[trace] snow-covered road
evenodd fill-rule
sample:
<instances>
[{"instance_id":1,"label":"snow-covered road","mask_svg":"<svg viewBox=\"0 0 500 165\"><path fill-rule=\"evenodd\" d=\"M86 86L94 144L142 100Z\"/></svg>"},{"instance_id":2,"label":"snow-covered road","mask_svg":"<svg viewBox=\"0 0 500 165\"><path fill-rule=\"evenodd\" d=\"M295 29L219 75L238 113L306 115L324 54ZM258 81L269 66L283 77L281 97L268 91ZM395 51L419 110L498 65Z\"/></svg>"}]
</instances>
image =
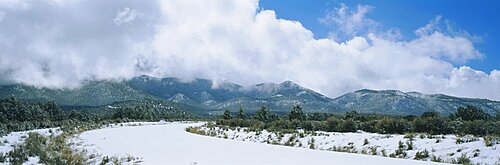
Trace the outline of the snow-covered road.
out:
<instances>
[{"instance_id":1,"label":"snow-covered road","mask_svg":"<svg viewBox=\"0 0 500 165\"><path fill-rule=\"evenodd\" d=\"M188 165L193 164L201 165L214 164L281 164L366 164L374 165L401 164L436 164L431 162L408 160L374 156L314 150L249 142L216 138L187 133L184 129L188 126L200 124L193 124L171 123L172 124L137 126L128 126L95 130L82 133L77 137L83 142L83 146L91 152L95 152L106 155L123 156L130 155L143 158L143 164L184 164Z\"/></svg>"}]
</instances>

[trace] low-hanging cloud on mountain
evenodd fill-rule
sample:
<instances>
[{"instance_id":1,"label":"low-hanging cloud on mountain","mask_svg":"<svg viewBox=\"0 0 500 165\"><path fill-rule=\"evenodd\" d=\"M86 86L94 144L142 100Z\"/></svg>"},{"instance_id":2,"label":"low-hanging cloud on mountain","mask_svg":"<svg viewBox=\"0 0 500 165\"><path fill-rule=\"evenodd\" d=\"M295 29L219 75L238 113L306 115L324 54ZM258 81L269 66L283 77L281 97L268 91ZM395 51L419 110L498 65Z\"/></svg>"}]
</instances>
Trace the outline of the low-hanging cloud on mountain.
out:
<instances>
[{"instance_id":1,"label":"low-hanging cloud on mountain","mask_svg":"<svg viewBox=\"0 0 500 165\"><path fill-rule=\"evenodd\" d=\"M437 17L419 29L415 29L415 38L403 41L397 28L385 29L375 20L367 18L365 14L375 9L370 6L359 5L353 8L343 5L331 11L319 20L327 26L332 26L331 38L315 39L313 33L296 21L277 18L274 11L261 9L257 0L221 0L203 1L191 0L145 1L121 0L101 1L59 0L21 1L0 0L0 83L20 83L53 88L78 87L81 81L87 79L109 79L120 80L143 74L160 77L173 76L188 79L196 77L231 81L245 85L262 82L276 82L291 80L332 97L361 88L380 89L393 89L431 93L442 93L460 96L500 100L500 71L496 70L487 73L465 66L468 61L480 59L485 57L474 45L473 39L467 35L443 30L439 26L441 17Z\"/></svg>"}]
</instances>

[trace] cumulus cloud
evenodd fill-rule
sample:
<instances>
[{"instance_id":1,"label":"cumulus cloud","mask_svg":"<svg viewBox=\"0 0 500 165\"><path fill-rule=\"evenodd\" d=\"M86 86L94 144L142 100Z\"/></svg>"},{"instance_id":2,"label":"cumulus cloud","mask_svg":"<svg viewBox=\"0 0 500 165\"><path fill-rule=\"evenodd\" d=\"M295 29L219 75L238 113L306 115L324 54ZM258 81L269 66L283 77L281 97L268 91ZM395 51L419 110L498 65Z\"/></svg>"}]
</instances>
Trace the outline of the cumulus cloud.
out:
<instances>
[{"instance_id":1,"label":"cumulus cloud","mask_svg":"<svg viewBox=\"0 0 500 165\"><path fill-rule=\"evenodd\" d=\"M155 2L144 3L130 0L118 1L110 1L103 5L100 1L55 1L49 0L35 1L1 1L0 10L6 13L0 26L0 76L3 82L20 83L49 87L78 87L82 79L120 79L129 77L134 75L134 66L137 58L137 54L142 53L142 45L146 45L151 42L156 31L155 27L161 18L161 12ZM132 6L143 13L141 18L127 24L129 26L116 26L113 21L117 14L116 12L128 7Z\"/></svg>"},{"instance_id":2,"label":"cumulus cloud","mask_svg":"<svg viewBox=\"0 0 500 165\"><path fill-rule=\"evenodd\" d=\"M345 4L341 3L339 7L332 10L328 11L325 17L319 19L321 23L335 27L335 32L330 33L330 37L336 40L340 40L349 39L353 37L361 35L375 31L378 29L379 23L372 19L367 18L366 14L367 14L375 7L368 5L357 5L356 9L352 10Z\"/></svg>"},{"instance_id":3,"label":"cumulus cloud","mask_svg":"<svg viewBox=\"0 0 500 165\"><path fill-rule=\"evenodd\" d=\"M416 31L417 36L410 40L400 40L393 34L398 34L397 30L369 29L379 23L365 16L373 7L360 5L353 10L343 4L323 19L334 22L341 30L332 32L338 36L345 35L346 39L340 42L333 38L315 39L311 31L302 26L300 22L277 18L273 10L261 10L257 0L223 0L205 1L183 0L138 2L134 1L60 1L43 0L39 1L11 1L20 4L0 5L0 9L5 15L0 25L0 75L2 83L20 83L48 87L77 87L83 79L125 79L144 74L160 77L173 76L188 79L196 77L230 81L246 85L263 82L277 82L291 80L332 97L363 88L378 89L397 89L405 91L418 91L428 93L443 93L461 96L500 99L499 84L499 71L495 70L488 74L465 66L456 67L483 56L474 46L473 41L466 36L446 33L439 29L427 28L436 25L426 25Z\"/></svg>"}]
</instances>

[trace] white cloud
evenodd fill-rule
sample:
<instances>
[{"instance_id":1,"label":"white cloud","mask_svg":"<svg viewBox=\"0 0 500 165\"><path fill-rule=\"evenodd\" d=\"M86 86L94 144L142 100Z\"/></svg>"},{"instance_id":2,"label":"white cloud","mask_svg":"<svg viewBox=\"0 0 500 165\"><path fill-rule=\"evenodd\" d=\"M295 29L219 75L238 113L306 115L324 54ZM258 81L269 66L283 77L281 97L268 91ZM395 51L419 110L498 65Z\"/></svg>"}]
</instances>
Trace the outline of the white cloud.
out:
<instances>
[{"instance_id":1,"label":"white cloud","mask_svg":"<svg viewBox=\"0 0 500 165\"><path fill-rule=\"evenodd\" d=\"M324 24L333 26L334 32L330 33L330 37L336 40L342 41L346 39L350 39L350 38L372 32L378 29L379 23L374 20L367 18L366 15L375 7L367 5L357 5L356 10L351 10L349 7L342 3L339 7L333 10L329 11L325 17L320 19L320 22Z\"/></svg>"},{"instance_id":2,"label":"white cloud","mask_svg":"<svg viewBox=\"0 0 500 165\"><path fill-rule=\"evenodd\" d=\"M441 29L439 25L441 21L442 17L443 16L436 16L435 18L430 21L429 22L428 24L416 30L415 33L416 35L421 37L422 36L426 36L431 35L436 32L441 31Z\"/></svg>"},{"instance_id":3,"label":"white cloud","mask_svg":"<svg viewBox=\"0 0 500 165\"><path fill-rule=\"evenodd\" d=\"M112 20L116 23L115 24L119 26L124 24L135 20L138 14L139 13L135 10L131 10L130 8L126 7L118 12L116 17Z\"/></svg>"},{"instance_id":4,"label":"white cloud","mask_svg":"<svg viewBox=\"0 0 500 165\"><path fill-rule=\"evenodd\" d=\"M474 36L471 40L471 36L465 32L455 32L447 22L446 29L444 33L440 25L441 23L442 16L437 16L426 25L416 30L415 33L418 37L418 38L409 43L414 50L418 54L429 56L436 58L447 60L453 63L458 64L464 64L468 61L475 59L480 59L484 55L477 50L476 49L473 44L473 40L478 40Z\"/></svg>"},{"instance_id":5,"label":"white cloud","mask_svg":"<svg viewBox=\"0 0 500 165\"><path fill-rule=\"evenodd\" d=\"M209 1L182 0L138 2L134 1L78 1L74 0L59 5L45 1L24 1L28 3L39 3L26 10L14 8L5 9L13 19L3 19L11 26L0 26L0 73L3 82L18 82L35 85L54 87L75 87L84 79L124 79L143 74L162 77L171 76L186 78L198 77L230 81L246 85L263 82L276 82L291 80L332 97L363 88L380 89L397 89L407 91L419 91L429 93L443 93L461 96L500 99L498 85L500 72L495 70L488 74L466 67L455 68L454 64L463 64L483 56L474 46L472 41L466 36L444 33L438 29L430 31L417 30L417 37L410 40L401 40L395 36L400 35L398 31L393 29L386 31L370 28L380 23L365 17L373 7L360 5L355 10L351 10L345 5L332 12L337 14L328 15L326 20L331 20L342 30L331 33L344 33L348 35L345 42L338 42L331 38L314 39L311 31L303 27L299 22L276 18L276 14L271 10L259 10L258 0L219 0ZM28 29L22 27L36 27Z\"/></svg>"},{"instance_id":6,"label":"white cloud","mask_svg":"<svg viewBox=\"0 0 500 165\"><path fill-rule=\"evenodd\" d=\"M471 68L466 66L461 67L453 69L446 88L444 91L451 94L461 96L472 96L484 98L489 98L496 99L500 98L500 70L493 70L488 74L484 72L475 70Z\"/></svg>"}]
</instances>

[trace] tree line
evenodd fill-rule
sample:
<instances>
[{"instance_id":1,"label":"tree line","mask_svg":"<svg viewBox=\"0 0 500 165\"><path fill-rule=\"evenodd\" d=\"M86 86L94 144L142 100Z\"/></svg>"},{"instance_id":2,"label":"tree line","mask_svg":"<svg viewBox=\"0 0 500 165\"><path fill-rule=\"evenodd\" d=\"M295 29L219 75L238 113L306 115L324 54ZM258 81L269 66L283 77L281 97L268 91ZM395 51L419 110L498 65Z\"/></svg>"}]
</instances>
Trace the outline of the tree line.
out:
<instances>
[{"instance_id":1,"label":"tree line","mask_svg":"<svg viewBox=\"0 0 500 165\"><path fill-rule=\"evenodd\" d=\"M355 111L351 111L341 115L326 113L305 113L301 107L296 104L287 115L279 115L272 112L266 107L262 107L252 115L247 114L241 107L236 114L226 110L217 122L222 125L246 127L257 129L267 129L285 131L295 130L299 128L312 131L353 132L358 130L388 134L393 133L403 134L416 132L434 134L469 134L482 136L487 135L500 135L500 115L491 116L478 107L470 106L459 107L456 112L448 116L443 116L436 112L426 112L419 116L396 116L369 114L361 114ZM10 132L53 127L60 127L82 123L112 123L132 121L184 120L199 118L176 108L166 106L158 107L159 103L152 100L144 100L115 107L104 107L82 110L62 110L55 102L51 101L44 103L24 103L12 98L0 99L0 136Z\"/></svg>"},{"instance_id":2,"label":"tree line","mask_svg":"<svg viewBox=\"0 0 500 165\"><path fill-rule=\"evenodd\" d=\"M444 116L436 112L426 112L419 116L407 115L409 116L398 116L367 114L361 114L356 111L351 111L341 115L337 115L321 113L305 114L300 106L296 105L291 110L287 116L281 116L271 113L269 109L265 107L261 107L254 115L246 117L244 111L240 108L237 115L233 115L227 109L216 124L237 127L247 127L258 130L263 129L278 131L292 131L298 129L304 129L310 131L352 132L360 130L367 132L387 134L421 133L436 134L454 134L461 135L470 134L480 136L491 135L500 136L500 114L493 116L486 113L480 108L473 106L467 106L459 107L456 112L448 116Z\"/></svg>"},{"instance_id":3,"label":"tree line","mask_svg":"<svg viewBox=\"0 0 500 165\"><path fill-rule=\"evenodd\" d=\"M152 121L176 119L180 120L184 119L193 118L194 116L176 108L166 106L158 107L156 102L149 100L143 100L134 104L119 106L121 107L102 107L84 110L73 110L63 111L55 102L51 101L44 103L24 103L19 101L14 98L8 98L6 99L0 99L0 135L4 135L10 132L44 128L70 126L85 123L113 123L131 121Z\"/></svg>"}]
</instances>

